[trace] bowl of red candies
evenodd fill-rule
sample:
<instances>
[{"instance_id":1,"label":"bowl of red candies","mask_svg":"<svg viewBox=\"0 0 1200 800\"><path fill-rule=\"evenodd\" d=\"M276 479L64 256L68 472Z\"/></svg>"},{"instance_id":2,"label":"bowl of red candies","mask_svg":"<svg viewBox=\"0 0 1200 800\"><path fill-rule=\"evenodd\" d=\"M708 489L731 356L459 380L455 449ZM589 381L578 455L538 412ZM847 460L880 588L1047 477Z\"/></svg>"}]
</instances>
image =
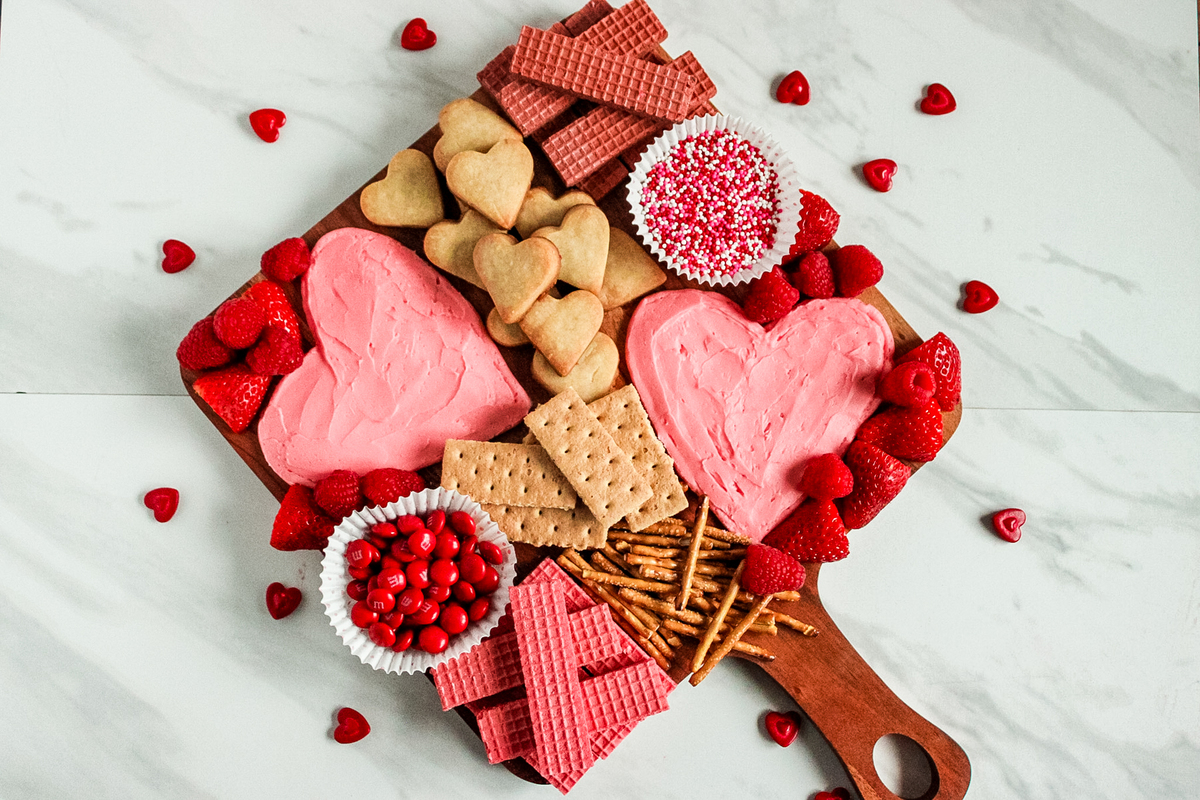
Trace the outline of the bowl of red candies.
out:
<instances>
[{"instance_id":1,"label":"bowl of red candies","mask_svg":"<svg viewBox=\"0 0 1200 800\"><path fill-rule=\"evenodd\" d=\"M515 553L509 541L478 503L454 491L436 488L414 493L388 505L358 511L341 521L331 536L322 562L321 593L327 616L341 639L362 662L385 672L405 673L424 671L471 649L493 630L503 615L515 577Z\"/></svg>"}]
</instances>

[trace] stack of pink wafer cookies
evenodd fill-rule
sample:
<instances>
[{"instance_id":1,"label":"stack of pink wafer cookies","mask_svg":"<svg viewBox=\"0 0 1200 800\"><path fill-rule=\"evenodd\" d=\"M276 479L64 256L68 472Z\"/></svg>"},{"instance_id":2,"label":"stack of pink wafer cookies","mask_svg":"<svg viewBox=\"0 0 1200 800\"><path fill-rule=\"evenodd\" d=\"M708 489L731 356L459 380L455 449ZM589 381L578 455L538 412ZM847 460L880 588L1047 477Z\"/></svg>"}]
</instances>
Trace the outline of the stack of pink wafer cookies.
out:
<instances>
[{"instance_id":1,"label":"stack of pink wafer cookies","mask_svg":"<svg viewBox=\"0 0 1200 800\"><path fill-rule=\"evenodd\" d=\"M590 0L580 11L545 31L525 26L516 45L507 47L477 75L482 87L494 98L521 133L537 140L567 186L579 187L597 199L608 193L627 176L639 152L672 124L694 116L716 112L710 102L717 90L691 51L667 62L655 54L668 32L644 0L633 0L614 10L606 0Z\"/></svg>"},{"instance_id":2,"label":"stack of pink wafer cookies","mask_svg":"<svg viewBox=\"0 0 1200 800\"><path fill-rule=\"evenodd\" d=\"M607 609L594 603L552 560L545 560L511 593L511 610L491 637L470 651L432 670L444 709L464 705L475 714L490 763L522 757L565 795L597 760L605 758L642 718L667 710L667 696L675 684L613 621Z\"/></svg>"}]
</instances>

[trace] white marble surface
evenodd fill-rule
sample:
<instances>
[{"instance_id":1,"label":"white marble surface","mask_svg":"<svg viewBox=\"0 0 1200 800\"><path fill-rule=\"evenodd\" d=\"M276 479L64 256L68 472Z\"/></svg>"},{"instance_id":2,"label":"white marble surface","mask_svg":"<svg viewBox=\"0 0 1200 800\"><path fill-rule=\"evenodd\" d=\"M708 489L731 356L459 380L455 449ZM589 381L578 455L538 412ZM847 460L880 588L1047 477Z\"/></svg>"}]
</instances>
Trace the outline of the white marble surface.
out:
<instances>
[{"instance_id":1,"label":"white marble surface","mask_svg":"<svg viewBox=\"0 0 1200 800\"><path fill-rule=\"evenodd\" d=\"M441 104L474 89L474 73L527 22L544 25L572 11L576 0L294 3L7 0L0 14L0 695L0 797L554 797L486 765L478 742L455 716L442 714L429 684L373 674L342 650L318 607L316 554L279 554L265 545L275 503L182 392L172 352L183 332L251 274L264 247L306 229L432 123ZM854 543L852 558L822 573L827 608L889 687L963 745L975 768L969 798L1190 798L1200 794L1200 366L1193 347L1200 336L1200 105L1192 2L950 0L732 3L651 0L670 31L669 51L693 50L718 83L717 105L768 127L793 153L810 183L844 215L838 241L867 243L885 262L884 292L923 335L944 329L963 349L966 414L952 443ZM670 713L648 721L573 791L572 797L807 797L847 780L812 726L784 751L760 733L760 715L789 701L752 667L737 664L674 696ZM262 590L273 579L301 585L307 598L296 615L277 623L264 612ZM1023 541L1006 546L979 522L986 513L1012 504L1030 512ZM349 748L327 737L339 705L363 709L375 730ZM1002 305L981 317L956 310L960 284L975 277L997 288ZM290 121L274 146L253 138L244 115L260 105L284 108ZM815 99L802 109L773 102L773 82L795 67L808 74ZM153 523L139 498L156 485L177 485L184 499L170 524ZM945 82L960 100L955 114L933 119L913 110L924 84ZM161 240L174 236L197 248L197 264L174 277L157 270ZM894 191L869 191L853 167L881 155L901 163ZM405 21L419 14L440 36L432 51L405 53L394 40Z\"/></svg>"}]
</instances>

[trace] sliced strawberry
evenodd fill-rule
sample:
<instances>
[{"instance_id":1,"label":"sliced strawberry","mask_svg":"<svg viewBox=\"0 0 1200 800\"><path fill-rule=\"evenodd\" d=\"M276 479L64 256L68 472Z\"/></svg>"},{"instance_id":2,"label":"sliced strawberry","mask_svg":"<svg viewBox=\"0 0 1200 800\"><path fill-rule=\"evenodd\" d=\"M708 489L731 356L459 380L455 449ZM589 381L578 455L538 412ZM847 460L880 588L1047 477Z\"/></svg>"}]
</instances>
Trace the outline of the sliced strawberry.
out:
<instances>
[{"instance_id":1,"label":"sliced strawberry","mask_svg":"<svg viewBox=\"0 0 1200 800\"><path fill-rule=\"evenodd\" d=\"M801 219L795 241L790 250L791 256L810 251L819 250L829 244L836 232L840 221L840 216L823 197L801 189L801 200L802 206Z\"/></svg>"},{"instance_id":2,"label":"sliced strawberry","mask_svg":"<svg viewBox=\"0 0 1200 800\"><path fill-rule=\"evenodd\" d=\"M844 559L848 554L848 539L845 528L833 501L808 498L786 519L763 539L762 543L776 548L802 562L830 562Z\"/></svg>"},{"instance_id":3,"label":"sliced strawberry","mask_svg":"<svg viewBox=\"0 0 1200 800\"><path fill-rule=\"evenodd\" d=\"M203 375L194 382L193 388L197 395L207 403L235 433L244 431L250 424L262 403L267 391L271 378L253 373L245 364L236 364L230 367Z\"/></svg>"},{"instance_id":4,"label":"sliced strawberry","mask_svg":"<svg viewBox=\"0 0 1200 800\"><path fill-rule=\"evenodd\" d=\"M243 296L251 298L263 309L267 316L267 324L276 326L281 328L300 341L300 323L297 315L281 286L271 281L261 281L247 289Z\"/></svg>"},{"instance_id":5,"label":"sliced strawberry","mask_svg":"<svg viewBox=\"0 0 1200 800\"><path fill-rule=\"evenodd\" d=\"M751 282L749 291L743 303L743 309L747 319L764 325L777 321L790 312L799 299L799 291L789 283L785 274L778 266L769 272Z\"/></svg>"},{"instance_id":6,"label":"sliced strawberry","mask_svg":"<svg viewBox=\"0 0 1200 800\"><path fill-rule=\"evenodd\" d=\"M851 492L854 484L853 477L846 465L836 454L828 453L811 458L806 465L799 486L804 494L822 500L828 500L845 496Z\"/></svg>"},{"instance_id":7,"label":"sliced strawberry","mask_svg":"<svg viewBox=\"0 0 1200 800\"><path fill-rule=\"evenodd\" d=\"M742 587L748 592L758 595L766 595L784 591L796 591L802 587L806 576L804 567L793 557L774 547L762 544L751 544L747 549L746 564L741 580Z\"/></svg>"},{"instance_id":8,"label":"sliced strawberry","mask_svg":"<svg viewBox=\"0 0 1200 800\"><path fill-rule=\"evenodd\" d=\"M836 502L847 529L858 529L864 527L902 490L912 472L908 466L884 452L874 445L861 441L851 443L844 456L844 460L854 478L854 490Z\"/></svg>"},{"instance_id":9,"label":"sliced strawberry","mask_svg":"<svg viewBox=\"0 0 1200 800\"><path fill-rule=\"evenodd\" d=\"M872 416L859 429L857 439L876 445L883 451L896 458L925 462L933 460L943 443L943 429L942 414L936 402L932 399L924 405L912 408L893 406Z\"/></svg>"},{"instance_id":10,"label":"sliced strawberry","mask_svg":"<svg viewBox=\"0 0 1200 800\"><path fill-rule=\"evenodd\" d=\"M917 361L927 364L932 367L937 380L936 397L939 407L944 411L951 411L958 404L961 393L961 358L957 346L943 333L939 333L899 358L896 363L900 364Z\"/></svg>"},{"instance_id":11,"label":"sliced strawberry","mask_svg":"<svg viewBox=\"0 0 1200 800\"><path fill-rule=\"evenodd\" d=\"M359 485L360 478L355 472L348 470L337 470L315 484L313 491L313 496L315 504L332 518L338 520L345 518L361 507L363 500Z\"/></svg>"},{"instance_id":12,"label":"sliced strawberry","mask_svg":"<svg viewBox=\"0 0 1200 800\"><path fill-rule=\"evenodd\" d=\"M274 521L270 544L276 549L286 551L303 550L307 549L322 550L326 545L334 527L334 522L323 514L313 501L312 491L307 487L297 484L289 487Z\"/></svg>"}]
</instances>

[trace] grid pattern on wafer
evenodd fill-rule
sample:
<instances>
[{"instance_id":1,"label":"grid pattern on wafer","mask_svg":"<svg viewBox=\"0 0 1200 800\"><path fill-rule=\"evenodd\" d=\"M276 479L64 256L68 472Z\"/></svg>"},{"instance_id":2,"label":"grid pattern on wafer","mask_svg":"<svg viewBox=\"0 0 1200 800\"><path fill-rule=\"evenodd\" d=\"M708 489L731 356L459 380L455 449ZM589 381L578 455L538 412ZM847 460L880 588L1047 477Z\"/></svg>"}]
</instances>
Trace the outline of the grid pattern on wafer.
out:
<instances>
[{"instance_id":1,"label":"grid pattern on wafer","mask_svg":"<svg viewBox=\"0 0 1200 800\"><path fill-rule=\"evenodd\" d=\"M667 38L667 29L650 8L645 0L630 0L577 35L578 40L598 48L639 57L647 55Z\"/></svg>"},{"instance_id":2,"label":"grid pattern on wafer","mask_svg":"<svg viewBox=\"0 0 1200 800\"><path fill-rule=\"evenodd\" d=\"M509 68L512 56L516 48L515 44L506 47L481 70L477 74L477 79L483 89L497 102L501 102L501 93L504 87L513 81Z\"/></svg>"},{"instance_id":3,"label":"grid pattern on wafer","mask_svg":"<svg viewBox=\"0 0 1200 800\"><path fill-rule=\"evenodd\" d=\"M510 594L513 618L527 693L536 754L544 769L543 774L565 773L589 767L594 759L582 725L585 721L575 651L561 587L551 583L514 586Z\"/></svg>"},{"instance_id":4,"label":"grid pattern on wafer","mask_svg":"<svg viewBox=\"0 0 1200 800\"><path fill-rule=\"evenodd\" d=\"M610 163L624 150L648 136L657 135L662 125L654 119L632 115L615 108L600 106L546 139L541 146L567 186L575 186Z\"/></svg>"},{"instance_id":5,"label":"grid pattern on wafer","mask_svg":"<svg viewBox=\"0 0 1200 800\"><path fill-rule=\"evenodd\" d=\"M615 105L635 113L672 122L684 120L690 105L695 80L685 73L632 56L619 54L590 45L580 40L525 26L522 30L511 64L512 73L536 82L550 85L599 102Z\"/></svg>"},{"instance_id":6,"label":"grid pattern on wafer","mask_svg":"<svg viewBox=\"0 0 1200 800\"><path fill-rule=\"evenodd\" d=\"M577 183L576 186L597 200L605 196L619 185L629 174L631 170L619 160L613 159Z\"/></svg>"},{"instance_id":7,"label":"grid pattern on wafer","mask_svg":"<svg viewBox=\"0 0 1200 800\"><path fill-rule=\"evenodd\" d=\"M573 95L553 87L542 85L519 79L512 79L501 91L498 100L508 117L524 135L531 135L565 112L578 99Z\"/></svg>"},{"instance_id":8,"label":"grid pattern on wafer","mask_svg":"<svg viewBox=\"0 0 1200 800\"><path fill-rule=\"evenodd\" d=\"M522 581L525 583L552 582L562 587L568 612L573 613L596 605L579 584L575 583L565 571L551 558L546 558Z\"/></svg>"},{"instance_id":9,"label":"grid pattern on wafer","mask_svg":"<svg viewBox=\"0 0 1200 800\"><path fill-rule=\"evenodd\" d=\"M528 703L524 700L480 710L476 715L480 734L490 763L495 764L533 752L535 746Z\"/></svg>"},{"instance_id":10,"label":"grid pattern on wafer","mask_svg":"<svg viewBox=\"0 0 1200 800\"><path fill-rule=\"evenodd\" d=\"M614 11L613 7L605 0L589 0L584 6L566 18L562 23L571 36L577 36Z\"/></svg>"}]
</instances>

